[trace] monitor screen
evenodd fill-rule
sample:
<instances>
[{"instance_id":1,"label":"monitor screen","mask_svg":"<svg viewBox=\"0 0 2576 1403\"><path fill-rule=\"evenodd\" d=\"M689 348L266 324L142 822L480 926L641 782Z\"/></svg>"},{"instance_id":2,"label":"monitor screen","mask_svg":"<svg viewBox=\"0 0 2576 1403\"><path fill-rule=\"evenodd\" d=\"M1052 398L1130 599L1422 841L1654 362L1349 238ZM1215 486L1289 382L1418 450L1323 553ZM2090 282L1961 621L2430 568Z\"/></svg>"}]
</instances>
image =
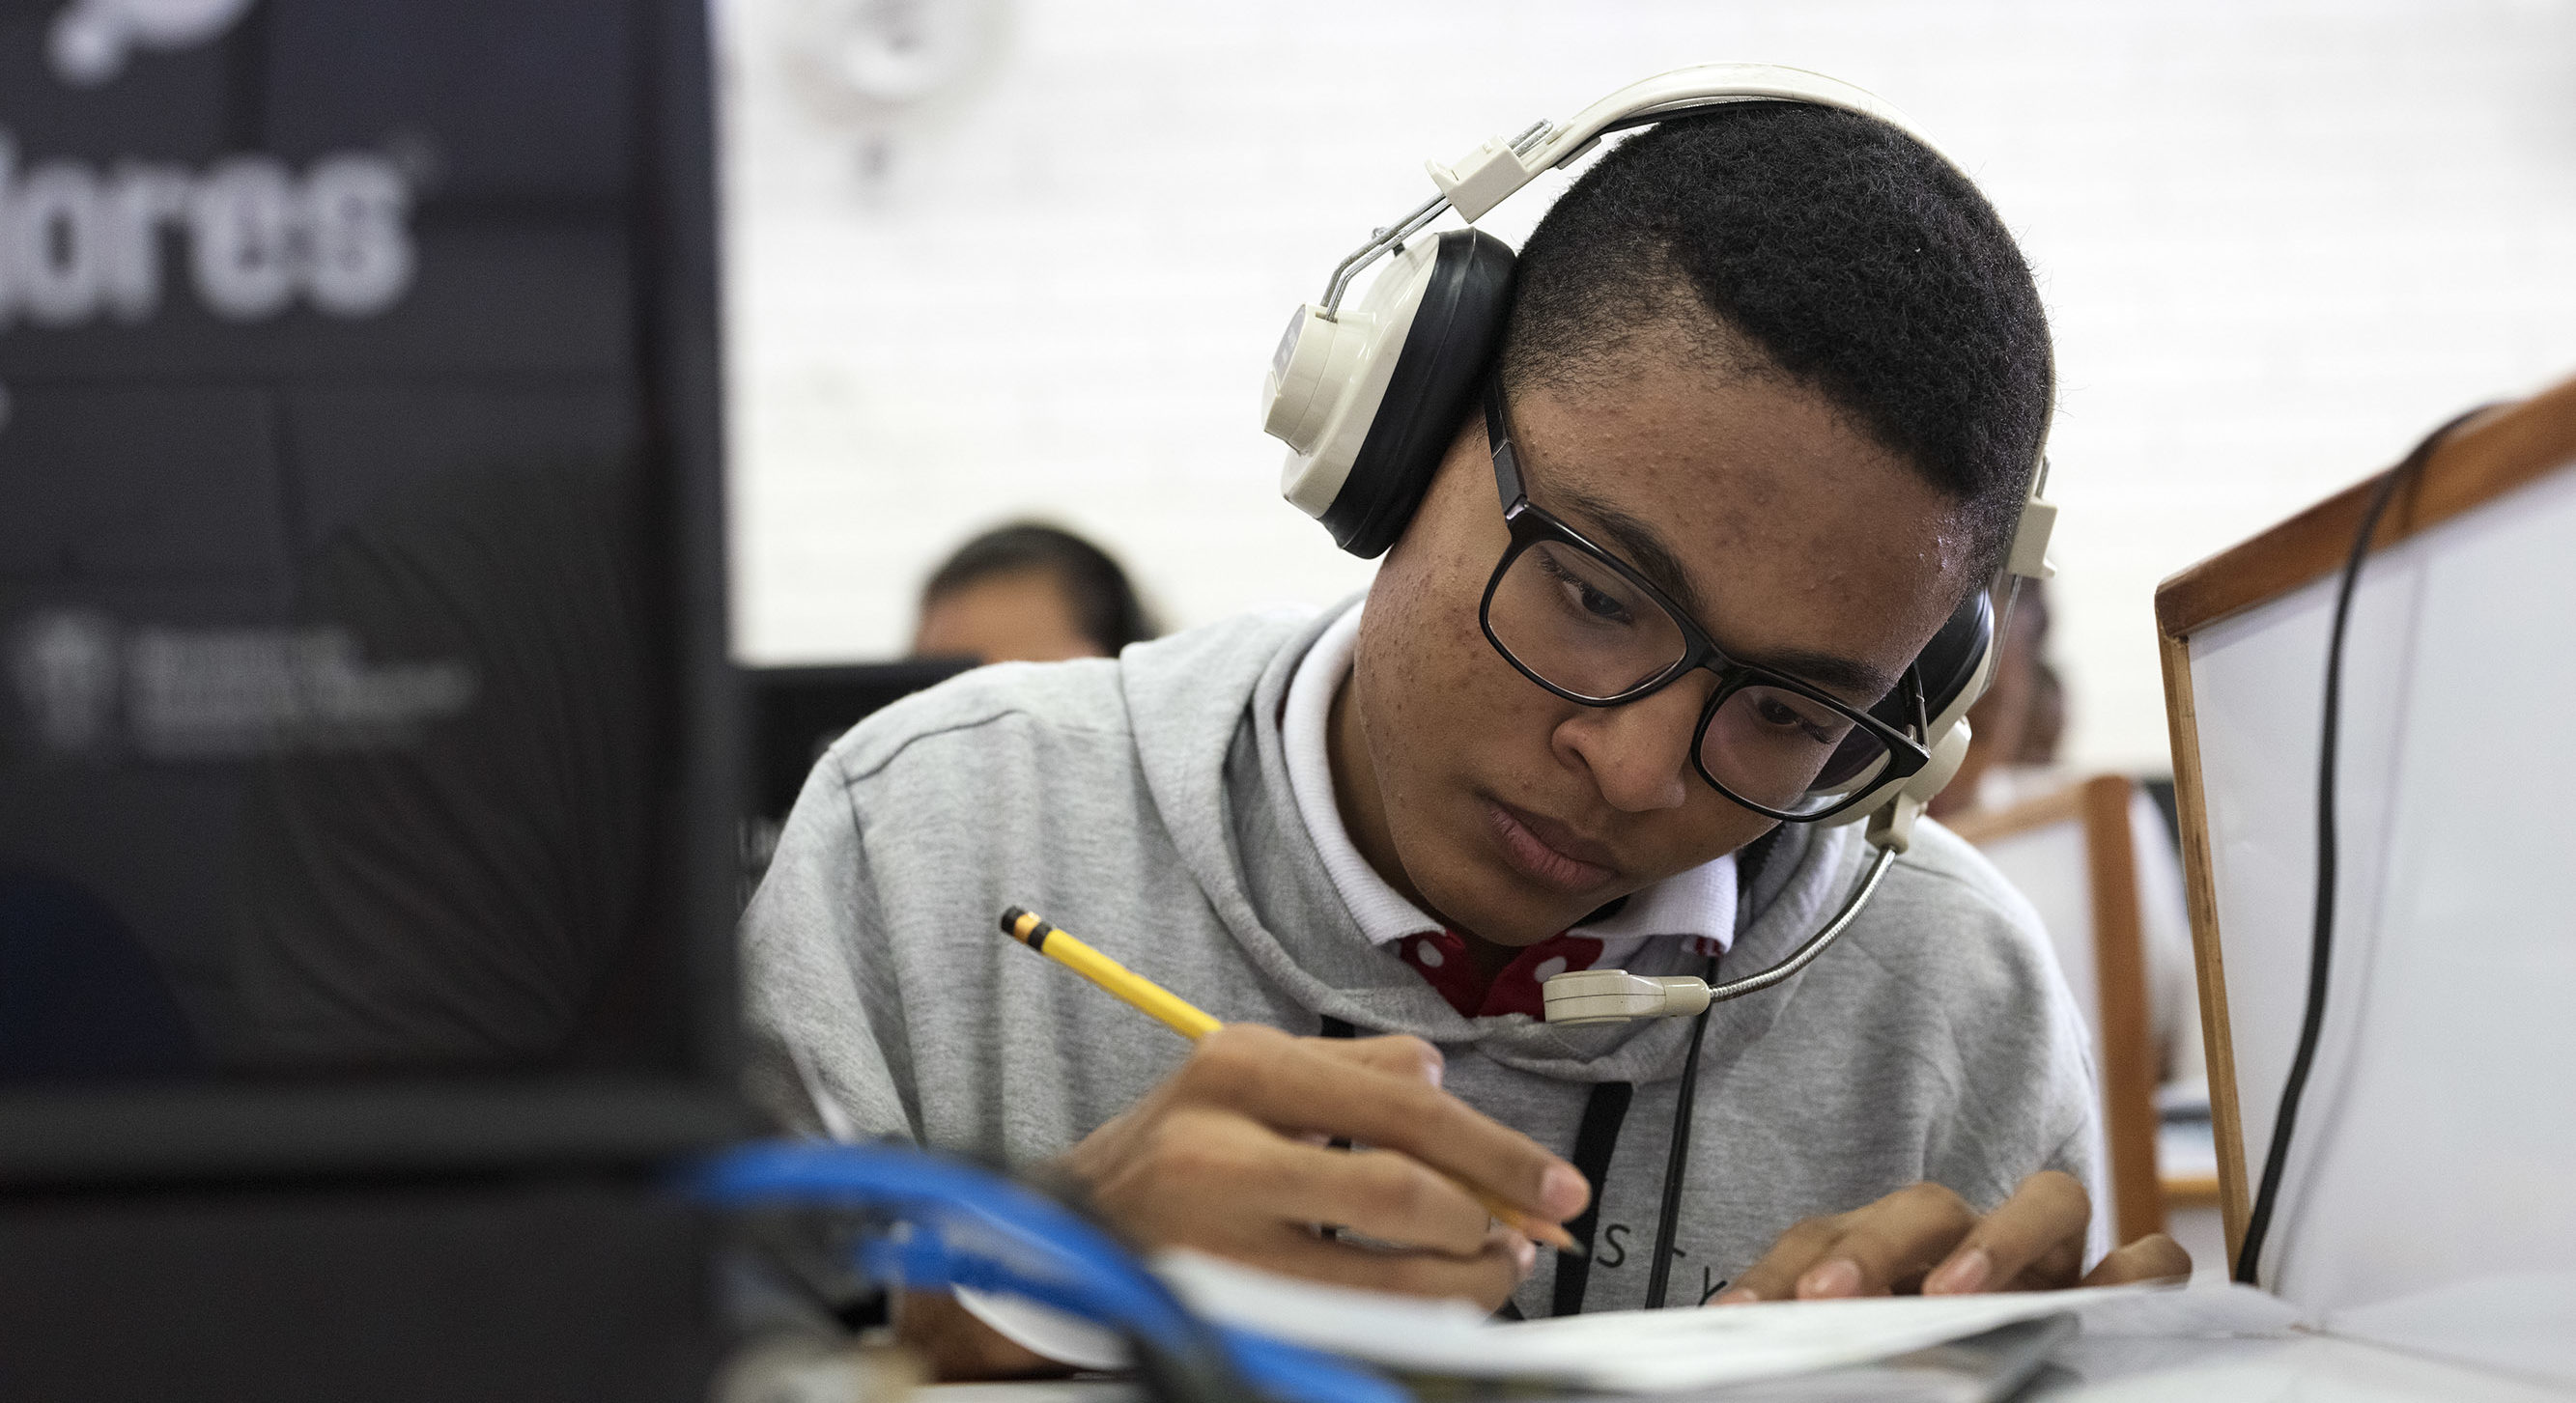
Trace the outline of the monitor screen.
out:
<instances>
[{"instance_id":1,"label":"monitor screen","mask_svg":"<svg viewBox=\"0 0 2576 1403\"><path fill-rule=\"evenodd\" d=\"M879 663L769 667L750 670L746 679L754 766L753 817L782 825L821 754L856 724L891 703L954 677L978 665L971 658L924 658Z\"/></svg>"},{"instance_id":2,"label":"monitor screen","mask_svg":"<svg viewBox=\"0 0 2576 1403\"><path fill-rule=\"evenodd\" d=\"M725 665L705 6L655 0L0 0L0 1176L637 1153L713 1135L727 1113L736 726Z\"/></svg>"}]
</instances>

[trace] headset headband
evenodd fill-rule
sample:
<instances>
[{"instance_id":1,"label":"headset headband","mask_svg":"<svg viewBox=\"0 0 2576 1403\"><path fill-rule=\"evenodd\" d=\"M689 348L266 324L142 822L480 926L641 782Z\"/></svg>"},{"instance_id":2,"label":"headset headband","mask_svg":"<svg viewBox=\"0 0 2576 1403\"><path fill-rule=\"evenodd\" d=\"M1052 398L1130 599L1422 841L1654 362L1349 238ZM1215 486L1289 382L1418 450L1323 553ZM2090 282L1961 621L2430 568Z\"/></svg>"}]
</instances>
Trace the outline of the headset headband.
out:
<instances>
[{"instance_id":1,"label":"headset headband","mask_svg":"<svg viewBox=\"0 0 2576 1403\"><path fill-rule=\"evenodd\" d=\"M1432 160L1425 165L1439 193L1372 237L1333 268L1323 299L1312 309L1322 322L1334 322L1353 280L1372 263L1403 246L1447 209L1470 225L1542 174L1580 159L1607 133L1664 120L1690 110L1747 101L1787 101L1847 110L1894 127L1974 184L1954 158L1898 108L1865 89L1821 73L1783 65L1752 63L1716 63L1679 68L1634 82L1596 101L1561 126L1542 118L1514 137L1490 139L1447 167ZM2048 469L2045 445L2054 420L2056 384L2053 346L2049 348L2048 416L2005 568L2013 578L2047 578L2055 573L2044 555L2055 525L2056 507L2044 498Z\"/></svg>"},{"instance_id":2,"label":"headset headband","mask_svg":"<svg viewBox=\"0 0 2576 1403\"><path fill-rule=\"evenodd\" d=\"M1957 163L1900 111L1868 91L1823 74L1779 65L1728 62L1678 69L1629 84L1589 106L1561 127L1542 119L1514 137L1490 139L1451 165L1425 162L1439 194L1372 238L1335 268L1322 303L1327 318L1334 315L1356 274L1451 209L1470 225L1541 174L1581 158L1603 134L1664 120L1693 109L1745 101L1786 101L1840 108L1892 125L1957 169Z\"/></svg>"}]
</instances>

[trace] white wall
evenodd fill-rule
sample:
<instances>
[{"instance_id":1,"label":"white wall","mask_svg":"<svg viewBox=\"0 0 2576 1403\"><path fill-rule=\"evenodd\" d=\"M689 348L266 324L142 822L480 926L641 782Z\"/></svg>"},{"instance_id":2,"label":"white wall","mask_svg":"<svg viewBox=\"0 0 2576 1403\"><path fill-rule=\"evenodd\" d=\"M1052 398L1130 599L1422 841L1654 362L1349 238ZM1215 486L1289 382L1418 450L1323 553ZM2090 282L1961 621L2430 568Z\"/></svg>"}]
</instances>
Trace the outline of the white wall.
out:
<instances>
[{"instance_id":1,"label":"white wall","mask_svg":"<svg viewBox=\"0 0 2576 1403\"><path fill-rule=\"evenodd\" d=\"M2456 408L2576 373L2576 4L2568 0L2162 0L2153 4L1692 0L1543 5L1510 0L1025 0L980 73L919 113L861 130L824 121L784 75L794 18L818 0L719 0L728 35L728 199L738 653L757 662L886 655L904 644L916 581L959 538L1007 515L1050 515L1106 540L1180 624L1274 601L1336 598L1368 574L1274 495L1278 446L1258 434L1254 399L1277 332L1344 251L1430 191L1420 166L1664 68L1717 58L1796 62L1865 84L1907 109L1970 166L2031 254L2056 322L2063 386L2052 495L2061 501L2058 655L2074 693L2072 760L2159 769L2167 754L2149 600L2156 580L2386 462ZM1486 221L1509 238L1526 231L1544 200L1525 196Z\"/></svg>"}]
</instances>

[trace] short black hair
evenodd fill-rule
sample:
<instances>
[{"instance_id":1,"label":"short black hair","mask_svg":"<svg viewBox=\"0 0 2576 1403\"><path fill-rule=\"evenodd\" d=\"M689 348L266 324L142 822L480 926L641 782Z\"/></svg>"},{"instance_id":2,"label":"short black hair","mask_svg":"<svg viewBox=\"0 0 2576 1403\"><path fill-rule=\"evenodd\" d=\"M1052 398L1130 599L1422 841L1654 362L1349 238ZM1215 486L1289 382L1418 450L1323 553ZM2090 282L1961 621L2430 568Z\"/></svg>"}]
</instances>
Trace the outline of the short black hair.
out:
<instances>
[{"instance_id":1,"label":"short black hair","mask_svg":"<svg viewBox=\"0 0 2576 1403\"><path fill-rule=\"evenodd\" d=\"M1154 638L1158 630L1126 573L1103 549L1072 532L1041 523L1021 522L990 530L965 543L932 573L922 589L924 606L956 591L991 578L1038 571L1053 576L1072 610L1077 626L1104 654L1114 656L1128 644Z\"/></svg>"},{"instance_id":2,"label":"short black hair","mask_svg":"<svg viewBox=\"0 0 2576 1403\"><path fill-rule=\"evenodd\" d=\"M1893 126L1838 109L1784 102L1739 102L1658 124L1610 150L1558 200L1524 245L1501 357L1508 384L1567 384L1651 325L1674 321L1673 292L1685 287L1733 346L1711 347L1813 389L1964 508L1979 551L1968 577L1983 581L2007 548L2045 435L2054 387L2047 322L2029 267L1997 213L1962 173Z\"/></svg>"}]
</instances>

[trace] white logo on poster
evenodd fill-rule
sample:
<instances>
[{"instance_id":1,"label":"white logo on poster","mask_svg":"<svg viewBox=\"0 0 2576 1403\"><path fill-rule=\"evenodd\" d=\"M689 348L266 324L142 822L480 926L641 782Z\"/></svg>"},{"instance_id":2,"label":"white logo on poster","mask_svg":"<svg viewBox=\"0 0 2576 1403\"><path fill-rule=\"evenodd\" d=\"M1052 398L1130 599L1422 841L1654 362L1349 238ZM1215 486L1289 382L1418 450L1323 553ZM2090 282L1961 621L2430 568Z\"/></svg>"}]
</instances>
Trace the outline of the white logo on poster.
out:
<instances>
[{"instance_id":1,"label":"white logo on poster","mask_svg":"<svg viewBox=\"0 0 2576 1403\"><path fill-rule=\"evenodd\" d=\"M122 73L133 51L139 48L167 51L182 49L212 41L236 24L249 8L252 0L74 0L57 13L49 32L48 55L55 75L66 84L87 87L106 83Z\"/></svg>"},{"instance_id":2,"label":"white logo on poster","mask_svg":"<svg viewBox=\"0 0 2576 1403\"><path fill-rule=\"evenodd\" d=\"M41 614L15 632L7 661L30 735L39 749L67 759L117 750L157 759L242 759L268 754L396 747L413 743L427 725L462 713L480 691L473 668L459 659L370 661L350 633L335 627L124 628L94 611L62 610Z\"/></svg>"},{"instance_id":3,"label":"white logo on poster","mask_svg":"<svg viewBox=\"0 0 2576 1403\"><path fill-rule=\"evenodd\" d=\"M274 156L228 157L200 175L178 166L126 160L105 171L76 159L46 160L19 174L14 140L0 130L0 330L20 313L37 326L71 326L104 314L129 323L151 317L162 299L162 230L174 226L187 237L188 267L200 301L220 318L247 321L276 316L301 295L321 312L346 317L370 316L394 306L410 288L417 262L408 224L412 193L401 171L382 154L351 152L322 157L300 176Z\"/></svg>"},{"instance_id":4,"label":"white logo on poster","mask_svg":"<svg viewBox=\"0 0 2576 1403\"><path fill-rule=\"evenodd\" d=\"M120 662L116 628L108 619L83 611L61 611L43 617L20 632L10 663L24 712L37 739L45 748L64 754L85 754L99 749L109 737L119 700Z\"/></svg>"}]
</instances>

